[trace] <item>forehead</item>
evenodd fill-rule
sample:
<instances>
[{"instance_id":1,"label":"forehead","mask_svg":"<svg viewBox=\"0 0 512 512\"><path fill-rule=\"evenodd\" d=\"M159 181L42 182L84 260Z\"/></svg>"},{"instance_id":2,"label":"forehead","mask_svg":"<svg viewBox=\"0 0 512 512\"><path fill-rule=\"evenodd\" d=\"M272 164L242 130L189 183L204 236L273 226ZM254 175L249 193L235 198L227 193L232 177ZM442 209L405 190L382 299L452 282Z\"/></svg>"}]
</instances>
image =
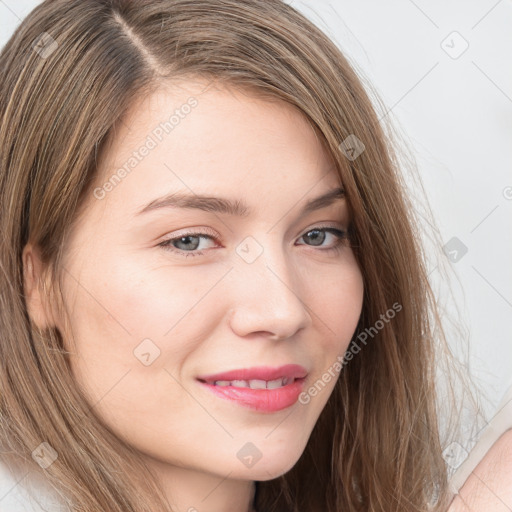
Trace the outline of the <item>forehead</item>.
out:
<instances>
[{"instance_id":1,"label":"forehead","mask_svg":"<svg viewBox=\"0 0 512 512\"><path fill-rule=\"evenodd\" d=\"M106 191L104 203L116 203L132 213L164 192L183 191L202 193L242 194L246 192L256 194L278 187L281 193L285 189L299 196L323 179L326 186L339 183L332 160L308 120L297 108L282 101L269 101L248 92L216 83L179 81L167 83L135 101L117 126L109 147L103 155L94 186Z\"/></svg>"}]
</instances>

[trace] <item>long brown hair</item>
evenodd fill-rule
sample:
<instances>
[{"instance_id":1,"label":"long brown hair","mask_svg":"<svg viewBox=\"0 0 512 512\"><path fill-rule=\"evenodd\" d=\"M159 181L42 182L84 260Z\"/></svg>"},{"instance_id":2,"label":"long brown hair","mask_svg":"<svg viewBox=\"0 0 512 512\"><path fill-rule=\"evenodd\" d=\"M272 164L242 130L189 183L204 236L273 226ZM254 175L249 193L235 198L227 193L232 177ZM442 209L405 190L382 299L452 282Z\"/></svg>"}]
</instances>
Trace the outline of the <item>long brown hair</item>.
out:
<instances>
[{"instance_id":1,"label":"long brown hair","mask_svg":"<svg viewBox=\"0 0 512 512\"><path fill-rule=\"evenodd\" d=\"M96 416L72 376L60 332L55 328L39 329L26 311L22 250L29 240L39 249L46 273L40 285L57 298L67 237L91 189L101 155L117 124L134 100L168 78L185 77L215 80L272 100L282 100L298 108L314 128L336 164L352 215L352 246L365 281L364 307L350 349L360 346L362 332L367 332L367 344L342 370L332 394L299 461L289 472L274 480L258 483L256 506L260 512L444 511L448 500L446 466L443 459L436 404L434 348L442 333L412 206L406 194L393 147L358 76L337 46L300 13L280 0L47 0L34 9L17 29L0 54L0 208L2 236L0 242L0 421L2 441L11 453L37 467L30 455L44 440L59 456L44 472L50 485L59 491L72 511L142 512L171 510L160 488L135 451L116 437ZM347 150L346 140L364 143L364 150L355 159ZM382 316L396 304L402 307L390 321L382 322ZM121 470L128 465L139 479Z\"/></svg>"}]
</instances>

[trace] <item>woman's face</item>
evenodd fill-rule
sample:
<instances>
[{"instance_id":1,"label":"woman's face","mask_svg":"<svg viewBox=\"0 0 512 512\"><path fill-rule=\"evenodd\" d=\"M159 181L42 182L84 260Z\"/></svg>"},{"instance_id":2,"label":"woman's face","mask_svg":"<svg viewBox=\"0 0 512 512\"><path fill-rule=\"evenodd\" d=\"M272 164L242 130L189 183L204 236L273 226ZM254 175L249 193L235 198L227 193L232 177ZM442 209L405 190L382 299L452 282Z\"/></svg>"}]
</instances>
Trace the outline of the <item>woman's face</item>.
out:
<instances>
[{"instance_id":1,"label":"woman's face","mask_svg":"<svg viewBox=\"0 0 512 512\"><path fill-rule=\"evenodd\" d=\"M63 294L73 333L64 331L75 375L95 411L109 427L162 471L193 471L241 480L268 480L288 471L298 460L339 376L332 367L344 353L355 330L362 307L363 281L352 250L337 233L348 229L349 213L344 198L305 205L340 187L339 178L310 125L297 110L283 103L270 103L239 92L187 82L163 87L130 109L100 167L95 189L74 229L66 255ZM58 326L64 330L66 324L58 318Z\"/></svg>"}]
</instances>

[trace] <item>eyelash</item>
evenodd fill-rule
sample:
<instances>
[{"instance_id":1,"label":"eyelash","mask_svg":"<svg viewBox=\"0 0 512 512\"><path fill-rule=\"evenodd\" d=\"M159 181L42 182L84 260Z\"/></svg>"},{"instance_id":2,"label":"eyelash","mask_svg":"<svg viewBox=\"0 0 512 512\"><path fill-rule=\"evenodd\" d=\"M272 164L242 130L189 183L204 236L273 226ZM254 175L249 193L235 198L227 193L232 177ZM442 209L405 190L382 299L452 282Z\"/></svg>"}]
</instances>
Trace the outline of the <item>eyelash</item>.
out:
<instances>
[{"instance_id":1,"label":"eyelash","mask_svg":"<svg viewBox=\"0 0 512 512\"><path fill-rule=\"evenodd\" d=\"M218 240L213 234L204 232L191 232L182 234L179 236L165 240L158 245L166 250L186 257L193 256L203 256L205 250L199 251L184 251L171 246L172 242L177 241L183 238L191 237L210 238L216 241ZM338 241L335 246L325 249L320 249L320 250L328 253L333 252L337 253L341 251L342 247L344 246L344 242L348 240L348 232L332 227L314 227L308 230L299 238L301 238L305 235L314 231L319 231L333 234L338 237ZM303 246L308 244L299 244Z\"/></svg>"}]
</instances>

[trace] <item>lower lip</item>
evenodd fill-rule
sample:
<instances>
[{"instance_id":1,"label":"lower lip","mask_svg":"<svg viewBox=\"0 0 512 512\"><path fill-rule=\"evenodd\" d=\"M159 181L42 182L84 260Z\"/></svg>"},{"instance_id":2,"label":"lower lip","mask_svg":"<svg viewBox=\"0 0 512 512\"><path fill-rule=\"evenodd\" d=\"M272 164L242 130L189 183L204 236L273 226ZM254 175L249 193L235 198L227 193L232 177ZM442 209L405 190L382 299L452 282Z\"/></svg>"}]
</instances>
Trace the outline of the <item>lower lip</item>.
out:
<instances>
[{"instance_id":1,"label":"lower lip","mask_svg":"<svg viewBox=\"0 0 512 512\"><path fill-rule=\"evenodd\" d=\"M296 380L291 384L275 389L260 389L242 388L231 386L216 386L203 382L199 382L204 386L219 397L236 402L240 405L262 412L276 412L287 408L296 403L303 388L304 378Z\"/></svg>"}]
</instances>

